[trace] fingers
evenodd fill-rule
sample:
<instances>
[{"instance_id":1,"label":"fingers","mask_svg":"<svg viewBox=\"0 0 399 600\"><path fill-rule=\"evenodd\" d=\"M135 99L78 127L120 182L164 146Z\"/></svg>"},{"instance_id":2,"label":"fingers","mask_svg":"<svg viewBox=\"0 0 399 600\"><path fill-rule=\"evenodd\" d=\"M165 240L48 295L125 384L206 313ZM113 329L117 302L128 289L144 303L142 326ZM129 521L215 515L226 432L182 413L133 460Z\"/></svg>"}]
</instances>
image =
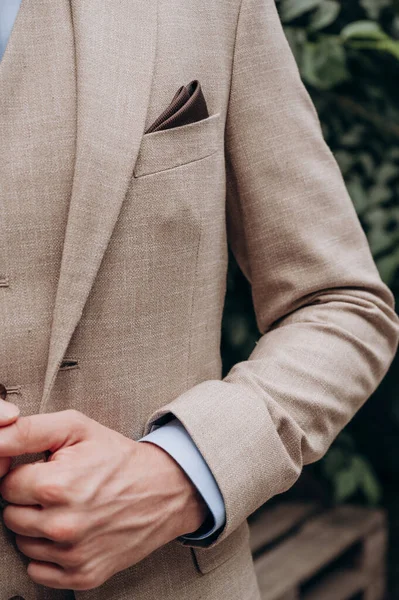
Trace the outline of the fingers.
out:
<instances>
[{"instance_id":1,"label":"fingers","mask_svg":"<svg viewBox=\"0 0 399 600\"><path fill-rule=\"evenodd\" d=\"M7 528L20 535L31 537L46 537L43 530L45 525L41 508L35 506L27 507L23 506L7 505L3 511L3 521Z\"/></svg>"},{"instance_id":2,"label":"fingers","mask_svg":"<svg viewBox=\"0 0 399 600\"><path fill-rule=\"evenodd\" d=\"M84 563L85 553L83 549L77 546L65 544L61 544L44 539L27 537L17 535L15 539L19 550L29 558L42 562L47 562L59 565L65 569L74 570L81 570Z\"/></svg>"},{"instance_id":3,"label":"fingers","mask_svg":"<svg viewBox=\"0 0 399 600\"><path fill-rule=\"evenodd\" d=\"M76 591L80 591L92 589L97 586L93 584L91 574L81 575L72 573L55 564L47 562L42 562L33 560L28 566L27 572L30 578L36 583L54 589L72 589Z\"/></svg>"},{"instance_id":4,"label":"fingers","mask_svg":"<svg viewBox=\"0 0 399 600\"><path fill-rule=\"evenodd\" d=\"M20 506L8 504L3 511L3 521L7 528L19 535L34 538L43 538L64 545L80 543L85 536L85 529L74 514L67 515L61 510L56 507L42 509L40 506Z\"/></svg>"},{"instance_id":5,"label":"fingers","mask_svg":"<svg viewBox=\"0 0 399 600\"><path fill-rule=\"evenodd\" d=\"M92 590L102 585L107 578L107 574L101 576L92 569L86 569L82 572L80 569L66 570L54 563L32 560L28 566L27 572L30 578L36 583L54 589L65 589L77 591Z\"/></svg>"},{"instance_id":6,"label":"fingers","mask_svg":"<svg viewBox=\"0 0 399 600\"><path fill-rule=\"evenodd\" d=\"M62 567L71 569L79 567L82 562L76 550L73 546L63 545L44 539L16 535L16 543L21 552L30 558L42 562L48 562L57 564Z\"/></svg>"},{"instance_id":7,"label":"fingers","mask_svg":"<svg viewBox=\"0 0 399 600\"><path fill-rule=\"evenodd\" d=\"M34 582L44 586L56 589L72 589L76 591L93 589L101 585L107 578L107 573L100 574L88 566L82 567L84 560L84 552L80 548L72 546L65 546L45 540L16 536L16 543L21 552L31 559L28 569L28 574Z\"/></svg>"},{"instance_id":8,"label":"fingers","mask_svg":"<svg viewBox=\"0 0 399 600\"><path fill-rule=\"evenodd\" d=\"M18 407L14 404L5 401L0 398L0 428L7 426L15 422L19 415L20 411ZM0 478L4 477L8 472L10 468L11 463L11 459L8 457L2 457L0 460ZM2 433L0 429L0 435Z\"/></svg>"},{"instance_id":9,"label":"fingers","mask_svg":"<svg viewBox=\"0 0 399 600\"><path fill-rule=\"evenodd\" d=\"M15 422L19 415L19 408L13 404L0 399L0 427L6 426L11 424L11 423Z\"/></svg>"},{"instance_id":10,"label":"fingers","mask_svg":"<svg viewBox=\"0 0 399 600\"><path fill-rule=\"evenodd\" d=\"M66 573L63 568L57 565L45 562L33 561L28 566L27 572L30 578L37 584L56 589L72 589L71 585L72 581L71 576Z\"/></svg>"},{"instance_id":11,"label":"fingers","mask_svg":"<svg viewBox=\"0 0 399 600\"><path fill-rule=\"evenodd\" d=\"M60 561L61 555L54 542L40 538L28 537L20 535L16 535L15 541L19 550L29 558L44 562L50 562L59 564L61 567L61 563ZM59 560L55 560L59 554Z\"/></svg>"},{"instance_id":12,"label":"fingers","mask_svg":"<svg viewBox=\"0 0 399 600\"><path fill-rule=\"evenodd\" d=\"M43 476L43 470L50 466L42 460L35 463L20 465L10 471L0 484L0 494L5 500L13 504L22 505L36 505L43 504L43 499L40 495L40 491L38 485Z\"/></svg>"},{"instance_id":13,"label":"fingers","mask_svg":"<svg viewBox=\"0 0 399 600\"><path fill-rule=\"evenodd\" d=\"M91 419L76 411L68 410L55 413L45 414L40 414L19 418L12 424L0 430L0 457L17 456L21 454L43 452L47 450L54 452L62 447L71 445L83 439Z\"/></svg>"}]
</instances>

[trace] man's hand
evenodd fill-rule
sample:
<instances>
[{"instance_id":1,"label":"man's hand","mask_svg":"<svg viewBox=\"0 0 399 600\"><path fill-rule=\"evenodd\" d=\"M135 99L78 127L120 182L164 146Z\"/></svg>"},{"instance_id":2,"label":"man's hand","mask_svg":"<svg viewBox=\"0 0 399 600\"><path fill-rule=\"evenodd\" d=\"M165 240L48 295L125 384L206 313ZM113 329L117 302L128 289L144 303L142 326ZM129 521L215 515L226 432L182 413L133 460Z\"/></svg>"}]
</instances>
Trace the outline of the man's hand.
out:
<instances>
[{"instance_id":1,"label":"man's hand","mask_svg":"<svg viewBox=\"0 0 399 600\"><path fill-rule=\"evenodd\" d=\"M0 437L1 435L1 428L9 425L15 422L19 415L19 410L17 406L13 404L0 399ZM9 470L11 462L11 458L3 455L0 455L0 478L4 476Z\"/></svg>"},{"instance_id":2,"label":"man's hand","mask_svg":"<svg viewBox=\"0 0 399 600\"><path fill-rule=\"evenodd\" d=\"M16 533L16 542L21 552L32 559L28 566L28 574L35 583L58 589L86 590L98 587L114 574L138 562L161 546L181 535L195 531L204 521L206 509L195 488L175 461L163 450L149 443L137 443L75 411L70 411L22 417L0 430L0 458L38 452L50 451L49 461L17 466L6 475L0 485L0 493L10 504L3 510L4 521L7 527Z\"/></svg>"}]
</instances>

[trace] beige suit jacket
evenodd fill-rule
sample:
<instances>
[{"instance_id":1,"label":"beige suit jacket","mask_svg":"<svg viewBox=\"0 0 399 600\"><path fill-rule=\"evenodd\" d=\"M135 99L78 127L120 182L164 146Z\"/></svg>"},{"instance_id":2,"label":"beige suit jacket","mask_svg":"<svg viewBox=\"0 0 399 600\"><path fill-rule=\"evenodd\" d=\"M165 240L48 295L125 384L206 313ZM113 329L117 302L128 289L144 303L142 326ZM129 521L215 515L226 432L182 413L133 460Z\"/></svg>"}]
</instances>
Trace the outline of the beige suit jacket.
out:
<instances>
[{"instance_id":1,"label":"beige suit jacket","mask_svg":"<svg viewBox=\"0 0 399 600\"><path fill-rule=\"evenodd\" d=\"M54 292L47 346L21 367L21 381L7 382L19 385L20 403L31 413L75 408L129 437L140 438L158 417L172 413L182 421L212 470L225 500L227 523L222 533L209 549L190 548L174 541L93 591L76 592L76 598L103 600L257 600L258 594L248 545L247 516L264 502L288 489L296 480L303 465L321 458L335 437L381 381L397 348L399 328L391 292L381 281L335 159L324 141L317 114L301 79L272 0L144 0L71 0L76 80L64 78L64 96L76 99L76 149L73 184L57 272L43 270L44 288L32 283L32 307L42 288ZM261 337L249 359L236 365L222 381L220 350L221 320L225 295L228 244L250 282ZM170 102L178 87L198 78L211 115L200 121L163 131L143 133ZM3 583L1 600L18 593L28 600L43 598L70 598L74 594L40 589L29 582L23 560L5 532L0 539L2 559L10 585ZM53 0L64 7L60 19L69 14L69 0ZM40 236L30 244L33 255L40 247ZM76 368L65 368L72 359Z\"/></svg>"}]
</instances>

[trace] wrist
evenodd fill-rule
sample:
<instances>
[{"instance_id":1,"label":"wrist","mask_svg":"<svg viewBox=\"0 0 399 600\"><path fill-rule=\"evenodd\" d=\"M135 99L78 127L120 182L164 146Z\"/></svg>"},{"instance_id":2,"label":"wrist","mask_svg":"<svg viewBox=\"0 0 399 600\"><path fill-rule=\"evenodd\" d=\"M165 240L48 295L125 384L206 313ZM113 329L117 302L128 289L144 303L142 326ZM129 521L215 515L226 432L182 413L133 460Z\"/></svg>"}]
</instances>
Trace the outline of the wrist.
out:
<instances>
[{"instance_id":1,"label":"wrist","mask_svg":"<svg viewBox=\"0 0 399 600\"><path fill-rule=\"evenodd\" d=\"M195 486L180 467L179 467L187 481L187 494L185 500L183 512L183 518L181 518L181 530L178 534L178 537L196 532L204 523L206 521L209 514L209 509Z\"/></svg>"},{"instance_id":2,"label":"wrist","mask_svg":"<svg viewBox=\"0 0 399 600\"><path fill-rule=\"evenodd\" d=\"M169 453L158 446L149 442L142 442L141 446L146 446L148 450L157 463L157 469L159 485L162 486L167 500L166 514L168 515L167 520L169 524L173 529L174 537L178 537L197 531L205 521L209 512L208 508L202 497L195 486L185 472Z\"/></svg>"}]
</instances>

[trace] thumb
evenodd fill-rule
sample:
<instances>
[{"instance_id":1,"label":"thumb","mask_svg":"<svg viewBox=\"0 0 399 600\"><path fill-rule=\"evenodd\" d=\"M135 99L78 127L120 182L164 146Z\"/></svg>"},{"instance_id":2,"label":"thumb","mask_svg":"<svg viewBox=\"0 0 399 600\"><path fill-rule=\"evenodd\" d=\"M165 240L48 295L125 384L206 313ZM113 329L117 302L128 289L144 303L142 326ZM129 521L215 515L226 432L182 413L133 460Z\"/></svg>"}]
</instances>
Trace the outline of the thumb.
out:
<instances>
[{"instance_id":1,"label":"thumb","mask_svg":"<svg viewBox=\"0 0 399 600\"><path fill-rule=\"evenodd\" d=\"M19 418L11 425L0 431L0 457L14 456L49 451L53 453L63 447L69 446L87 438L88 426L91 420L75 410L67 410L55 413L40 414Z\"/></svg>"},{"instance_id":2,"label":"thumb","mask_svg":"<svg viewBox=\"0 0 399 600\"><path fill-rule=\"evenodd\" d=\"M0 398L0 428L11 424L16 421L19 415L19 408L14 404L5 401Z\"/></svg>"}]
</instances>

